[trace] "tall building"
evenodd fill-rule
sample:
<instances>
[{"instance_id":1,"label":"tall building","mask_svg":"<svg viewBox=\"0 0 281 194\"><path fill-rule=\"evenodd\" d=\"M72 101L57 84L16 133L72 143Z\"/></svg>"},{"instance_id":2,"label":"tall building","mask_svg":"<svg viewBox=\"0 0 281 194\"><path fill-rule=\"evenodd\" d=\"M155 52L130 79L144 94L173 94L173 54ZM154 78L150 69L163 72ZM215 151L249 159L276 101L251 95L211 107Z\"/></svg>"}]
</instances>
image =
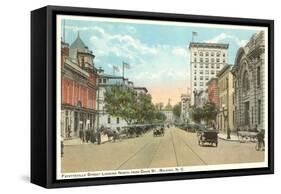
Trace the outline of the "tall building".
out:
<instances>
[{"instance_id":1,"label":"tall building","mask_svg":"<svg viewBox=\"0 0 281 194\"><path fill-rule=\"evenodd\" d=\"M195 99L194 97L196 94L198 92L207 90L207 86L206 84L211 78L215 77L218 72L228 63L228 44L207 43L203 43L191 42L189 46L190 56L190 67L191 100L191 105L194 105Z\"/></svg>"},{"instance_id":2,"label":"tall building","mask_svg":"<svg viewBox=\"0 0 281 194\"><path fill-rule=\"evenodd\" d=\"M265 51L265 47L264 34L262 31L253 35L247 44L239 49L236 55L235 64L233 70L236 79L235 84L235 89L236 93L235 97L236 107L236 124L240 130L244 130L255 129L257 126L257 130L264 129L265 119L264 121L265 116L264 111L266 107L265 104L265 71L264 73L265 66L264 61Z\"/></svg>"},{"instance_id":3,"label":"tall building","mask_svg":"<svg viewBox=\"0 0 281 194\"><path fill-rule=\"evenodd\" d=\"M95 118L96 112L96 94L97 86L96 82L97 74L97 70L94 66L94 56L92 52L84 43L78 34L77 38L70 46L62 41L61 52L61 132L62 136L66 139L74 138L79 136L79 131L81 130L94 129Z\"/></svg>"},{"instance_id":4,"label":"tall building","mask_svg":"<svg viewBox=\"0 0 281 194\"><path fill-rule=\"evenodd\" d=\"M234 131L236 130L235 123L235 94L234 83L234 79L233 75L231 71L232 67L232 65L226 65L217 75L218 80L219 108L219 113L217 116L217 123L218 129L226 133L229 127L230 131Z\"/></svg>"}]
</instances>

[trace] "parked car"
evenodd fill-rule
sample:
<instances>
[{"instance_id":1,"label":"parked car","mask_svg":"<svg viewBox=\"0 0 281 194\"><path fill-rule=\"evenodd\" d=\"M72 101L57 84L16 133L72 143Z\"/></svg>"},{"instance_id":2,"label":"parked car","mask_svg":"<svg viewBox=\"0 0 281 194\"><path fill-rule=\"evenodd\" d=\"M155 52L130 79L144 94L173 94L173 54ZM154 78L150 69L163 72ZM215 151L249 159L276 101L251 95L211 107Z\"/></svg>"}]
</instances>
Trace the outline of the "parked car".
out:
<instances>
[{"instance_id":1,"label":"parked car","mask_svg":"<svg viewBox=\"0 0 281 194\"><path fill-rule=\"evenodd\" d=\"M200 131L198 129L197 135L198 133L198 142L199 146L204 146L206 142L207 143L210 145L215 145L216 148L218 145L218 131L214 130L207 129Z\"/></svg>"}]
</instances>

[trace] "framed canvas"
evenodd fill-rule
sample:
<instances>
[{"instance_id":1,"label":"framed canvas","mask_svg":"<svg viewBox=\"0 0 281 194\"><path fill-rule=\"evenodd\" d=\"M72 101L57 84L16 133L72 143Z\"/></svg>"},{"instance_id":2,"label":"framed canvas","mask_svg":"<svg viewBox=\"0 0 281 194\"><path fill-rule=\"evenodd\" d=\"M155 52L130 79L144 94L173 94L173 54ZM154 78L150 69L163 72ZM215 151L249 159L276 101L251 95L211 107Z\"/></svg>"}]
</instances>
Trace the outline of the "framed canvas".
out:
<instances>
[{"instance_id":1,"label":"framed canvas","mask_svg":"<svg viewBox=\"0 0 281 194\"><path fill-rule=\"evenodd\" d=\"M274 57L274 22L270 20L159 13L101 9L48 6L31 12L31 182L47 188L126 183L249 175L270 174L274 172Z\"/></svg>"}]
</instances>

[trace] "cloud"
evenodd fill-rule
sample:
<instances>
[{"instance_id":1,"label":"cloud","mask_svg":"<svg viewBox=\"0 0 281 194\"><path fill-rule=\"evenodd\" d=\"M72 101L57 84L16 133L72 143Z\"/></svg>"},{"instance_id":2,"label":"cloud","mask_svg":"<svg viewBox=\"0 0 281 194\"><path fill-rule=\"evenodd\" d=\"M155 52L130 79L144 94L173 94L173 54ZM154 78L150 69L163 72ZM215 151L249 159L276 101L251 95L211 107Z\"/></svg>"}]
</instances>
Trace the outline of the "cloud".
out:
<instances>
[{"instance_id":1,"label":"cloud","mask_svg":"<svg viewBox=\"0 0 281 194\"><path fill-rule=\"evenodd\" d=\"M173 54L177 56L183 57L187 57L187 50L183 48L174 48L172 51Z\"/></svg>"},{"instance_id":2,"label":"cloud","mask_svg":"<svg viewBox=\"0 0 281 194\"><path fill-rule=\"evenodd\" d=\"M224 33L222 33L217 36L211 39L206 41L206 42L211 43L218 43L227 39L231 39L232 40L240 47L245 46L245 45L247 42L247 40L242 40L235 36Z\"/></svg>"}]
</instances>

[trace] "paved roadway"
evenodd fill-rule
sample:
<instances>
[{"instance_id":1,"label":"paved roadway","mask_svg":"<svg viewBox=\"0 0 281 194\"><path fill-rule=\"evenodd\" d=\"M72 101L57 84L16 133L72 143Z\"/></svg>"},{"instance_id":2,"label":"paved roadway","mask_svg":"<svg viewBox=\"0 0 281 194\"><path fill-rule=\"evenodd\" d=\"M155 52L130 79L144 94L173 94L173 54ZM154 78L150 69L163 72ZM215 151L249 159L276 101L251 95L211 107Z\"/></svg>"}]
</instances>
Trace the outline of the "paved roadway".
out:
<instances>
[{"instance_id":1,"label":"paved roadway","mask_svg":"<svg viewBox=\"0 0 281 194\"><path fill-rule=\"evenodd\" d=\"M177 128L167 128L163 137L153 137L152 132L146 134L141 137L121 140L114 142L108 142L100 145L92 144L70 145L64 147L64 156L62 159L62 172L75 172L92 171L107 170L128 169L132 169L162 167L191 166L199 165L224 164L254 162L260 162L264 160L264 152L256 151L254 143L243 143L220 140L218 147L213 147L209 146L203 147L199 147L196 134L186 132Z\"/></svg>"}]
</instances>

